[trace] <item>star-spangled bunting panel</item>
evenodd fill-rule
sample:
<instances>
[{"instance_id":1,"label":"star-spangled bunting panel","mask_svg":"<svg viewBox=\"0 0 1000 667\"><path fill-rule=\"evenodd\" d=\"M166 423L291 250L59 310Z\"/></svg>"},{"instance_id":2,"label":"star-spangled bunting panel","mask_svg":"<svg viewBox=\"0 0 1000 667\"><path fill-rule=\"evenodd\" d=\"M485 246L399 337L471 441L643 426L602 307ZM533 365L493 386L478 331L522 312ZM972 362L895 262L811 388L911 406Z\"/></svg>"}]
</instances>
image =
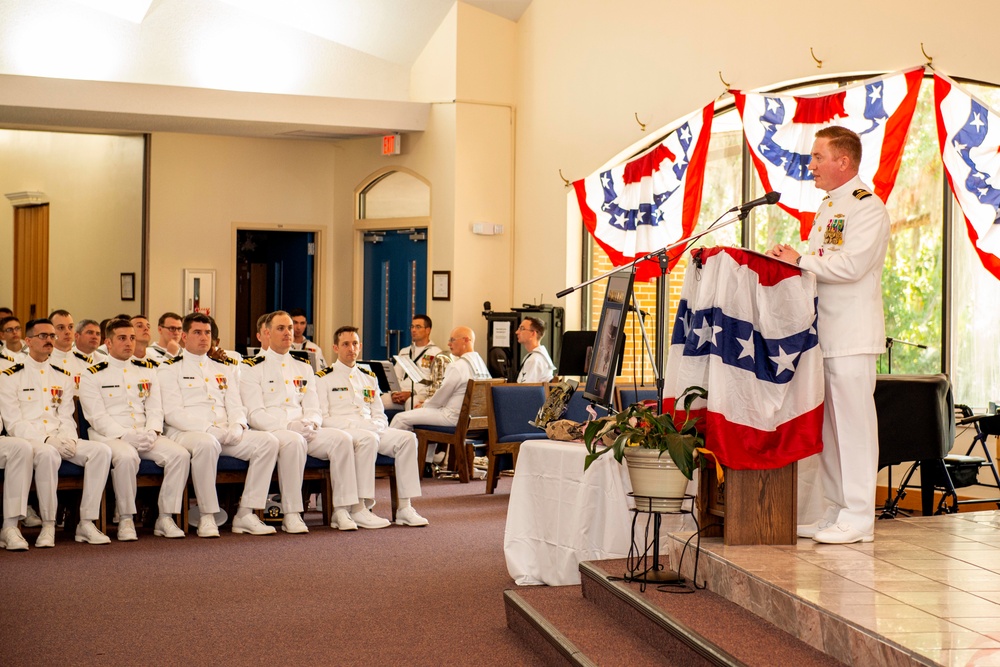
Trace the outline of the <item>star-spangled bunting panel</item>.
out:
<instances>
[{"instance_id":1,"label":"star-spangled bunting panel","mask_svg":"<svg viewBox=\"0 0 1000 667\"><path fill-rule=\"evenodd\" d=\"M815 132L828 125L841 125L858 133L862 141L863 152L860 175L883 201L887 200L895 182L924 71L921 67L866 80L830 93L800 96L732 91L742 120L746 141L765 191L777 190L781 195L780 207L799 220L802 240L806 240L816 211L825 193L816 187L808 167Z\"/></svg>"},{"instance_id":2,"label":"star-spangled bunting panel","mask_svg":"<svg viewBox=\"0 0 1000 667\"><path fill-rule=\"evenodd\" d=\"M788 264L748 250L720 247L696 250L686 272L670 345L665 376L665 410L674 411L674 399L692 385L708 389L708 399L691 407L694 415L705 416L706 446L716 454L720 462L733 469L776 469L821 451L824 394L822 353L817 340L816 276Z\"/></svg>"},{"instance_id":3,"label":"star-spangled bunting panel","mask_svg":"<svg viewBox=\"0 0 1000 667\"><path fill-rule=\"evenodd\" d=\"M1000 148L1000 116L963 89L948 77L935 73L935 100L938 135L942 160L948 180L965 218L969 237L984 267L996 277L1000 279L1000 223L997 218L1000 202Z\"/></svg>"},{"instance_id":4,"label":"star-spangled bunting panel","mask_svg":"<svg viewBox=\"0 0 1000 667\"><path fill-rule=\"evenodd\" d=\"M574 183L585 227L609 257L614 266L621 266L690 235L696 224L700 211L706 159L714 110L714 101L688 118L662 141L636 158ZM637 267L636 280L647 281L660 274L657 261L643 261ZM672 254L669 268L673 268L681 254L680 249Z\"/></svg>"}]
</instances>

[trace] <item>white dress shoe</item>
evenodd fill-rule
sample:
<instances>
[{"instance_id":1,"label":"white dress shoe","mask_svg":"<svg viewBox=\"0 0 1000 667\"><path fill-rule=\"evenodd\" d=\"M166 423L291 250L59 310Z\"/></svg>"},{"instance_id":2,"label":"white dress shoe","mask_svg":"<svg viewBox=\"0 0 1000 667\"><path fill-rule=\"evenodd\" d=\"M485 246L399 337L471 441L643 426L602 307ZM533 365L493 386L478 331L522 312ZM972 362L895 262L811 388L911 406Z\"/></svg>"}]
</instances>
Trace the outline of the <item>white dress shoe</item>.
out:
<instances>
[{"instance_id":1,"label":"white dress shoe","mask_svg":"<svg viewBox=\"0 0 1000 667\"><path fill-rule=\"evenodd\" d=\"M397 511L395 524L402 526L407 526L420 527L428 525L428 520L417 513L415 509L411 506Z\"/></svg>"},{"instance_id":2,"label":"white dress shoe","mask_svg":"<svg viewBox=\"0 0 1000 667\"><path fill-rule=\"evenodd\" d=\"M298 513L289 513L284 515L281 528L283 532L291 534L303 534L309 532L308 528Z\"/></svg>"},{"instance_id":3,"label":"white dress shoe","mask_svg":"<svg viewBox=\"0 0 1000 667\"><path fill-rule=\"evenodd\" d=\"M197 532L197 536L204 538L216 538L220 536L217 524L216 523L214 514L207 514L200 517Z\"/></svg>"},{"instance_id":4,"label":"white dress shoe","mask_svg":"<svg viewBox=\"0 0 1000 667\"><path fill-rule=\"evenodd\" d=\"M37 527L42 525L42 520L32 506L27 505L26 515L22 522L25 527Z\"/></svg>"},{"instance_id":5,"label":"white dress shoe","mask_svg":"<svg viewBox=\"0 0 1000 667\"><path fill-rule=\"evenodd\" d=\"M237 534L263 535L276 534L275 527L264 524L254 512L251 512L243 517L234 517L232 525L232 533Z\"/></svg>"},{"instance_id":6,"label":"white dress shoe","mask_svg":"<svg viewBox=\"0 0 1000 667\"><path fill-rule=\"evenodd\" d=\"M51 548L55 546L55 527L54 523L43 524L40 533L36 540L35 545L36 548Z\"/></svg>"},{"instance_id":7,"label":"white dress shoe","mask_svg":"<svg viewBox=\"0 0 1000 667\"><path fill-rule=\"evenodd\" d=\"M367 509L362 509L351 513L351 518L358 527L369 529L377 529L384 528L390 525L390 521L374 514Z\"/></svg>"},{"instance_id":8,"label":"white dress shoe","mask_svg":"<svg viewBox=\"0 0 1000 667\"><path fill-rule=\"evenodd\" d=\"M84 520L78 524L75 536L75 541L80 543L85 542L98 545L110 543L110 538L99 530L92 521Z\"/></svg>"},{"instance_id":9,"label":"white dress shoe","mask_svg":"<svg viewBox=\"0 0 1000 667\"><path fill-rule=\"evenodd\" d=\"M834 522L825 519L821 519L817 521L809 524L797 525L796 533L798 537L807 538L812 538L820 531L834 525Z\"/></svg>"},{"instance_id":10,"label":"white dress shoe","mask_svg":"<svg viewBox=\"0 0 1000 667\"><path fill-rule=\"evenodd\" d=\"M157 518L154 527L154 535L171 539L184 538L186 534L176 524L173 518L168 515L162 515Z\"/></svg>"},{"instance_id":11,"label":"white dress shoe","mask_svg":"<svg viewBox=\"0 0 1000 667\"><path fill-rule=\"evenodd\" d=\"M872 533L866 533L844 522L839 522L816 533L812 538L817 542L827 544L848 544L860 542L873 542L874 537Z\"/></svg>"},{"instance_id":12,"label":"white dress shoe","mask_svg":"<svg viewBox=\"0 0 1000 667\"><path fill-rule=\"evenodd\" d=\"M134 524L134 520L131 518L122 519L118 522L117 535L118 541L136 541L138 538Z\"/></svg>"},{"instance_id":13,"label":"white dress shoe","mask_svg":"<svg viewBox=\"0 0 1000 667\"><path fill-rule=\"evenodd\" d=\"M349 512L345 509L335 510L329 527L343 531L353 531L358 529L357 524L352 520Z\"/></svg>"},{"instance_id":14,"label":"white dress shoe","mask_svg":"<svg viewBox=\"0 0 1000 667\"><path fill-rule=\"evenodd\" d=\"M28 549L29 545L16 526L11 526L0 531L0 548L12 551L24 551Z\"/></svg>"}]
</instances>

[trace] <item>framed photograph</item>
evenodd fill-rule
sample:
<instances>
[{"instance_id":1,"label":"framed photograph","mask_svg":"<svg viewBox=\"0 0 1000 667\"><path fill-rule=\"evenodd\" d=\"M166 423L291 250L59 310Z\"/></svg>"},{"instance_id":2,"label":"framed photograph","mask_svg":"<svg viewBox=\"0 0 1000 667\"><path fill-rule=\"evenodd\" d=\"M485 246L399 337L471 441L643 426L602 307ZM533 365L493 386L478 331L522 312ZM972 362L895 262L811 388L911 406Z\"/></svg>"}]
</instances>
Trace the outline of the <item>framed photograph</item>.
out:
<instances>
[{"instance_id":1,"label":"framed photograph","mask_svg":"<svg viewBox=\"0 0 1000 667\"><path fill-rule=\"evenodd\" d=\"M215 270L184 269L184 314L197 312L215 317Z\"/></svg>"},{"instance_id":2,"label":"framed photograph","mask_svg":"<svg viewBox=\"0 0 1000 667\"><path fill-rule=\"evenodd\" d=\"M450 301L450 271L432 271L432 300Z\"/></svg>"},{"instance_id":3,"label":"framed photograph","mask_svg":"<svg viewBox=\"0 0 1000 667\"><path fill-rule=\"evenodd\" d=\"M134 271L129 273L121 273L120 292L122 301L135 301L135 275Z\"/></svg>"},{"instance_id":4,"label":"framed photograph","mask_svg":"<svg viewBox=\"0 0 1000 667\"><path fill-rule=\"evenodd\" d=\"M630 271L619 271L609 277L600 319L595 339L587 381L583 395L586 399L609 408L613 404L614 383L615 377L620 371L625 342L624 325L633 287L634 274Z\"/></svg>"}]
</instances>

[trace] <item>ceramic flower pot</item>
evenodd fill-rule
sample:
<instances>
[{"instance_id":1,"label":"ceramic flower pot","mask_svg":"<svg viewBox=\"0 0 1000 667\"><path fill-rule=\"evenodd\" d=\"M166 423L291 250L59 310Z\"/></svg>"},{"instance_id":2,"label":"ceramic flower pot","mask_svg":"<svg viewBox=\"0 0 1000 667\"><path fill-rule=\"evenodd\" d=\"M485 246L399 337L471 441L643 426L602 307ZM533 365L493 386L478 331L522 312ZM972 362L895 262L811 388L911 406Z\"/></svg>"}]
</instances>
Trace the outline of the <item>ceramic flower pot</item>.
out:
<instances>
[{"instance_id":1,"label":"ceramic flower pot","mask_svg":"<svg viewBox=\"0 0 1000 667\"><path fill-rule=\"evenodd\" d=\"M635 447L626 447L624 453L637 509L644 511L672 512L680 510L688 480L675 465L668 452L661 454L658 450Z\"/></svg>"}]
</instances>

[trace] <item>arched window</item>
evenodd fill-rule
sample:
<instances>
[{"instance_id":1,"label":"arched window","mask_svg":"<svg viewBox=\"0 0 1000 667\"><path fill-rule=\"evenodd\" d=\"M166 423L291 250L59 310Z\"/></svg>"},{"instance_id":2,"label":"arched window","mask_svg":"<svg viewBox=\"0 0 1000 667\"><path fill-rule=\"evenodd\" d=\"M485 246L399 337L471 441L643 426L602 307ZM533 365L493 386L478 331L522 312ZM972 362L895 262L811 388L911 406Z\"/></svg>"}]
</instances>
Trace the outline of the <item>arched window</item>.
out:
<instances>
[{"instance_id":1,"label":"arched window","mask_svg":"<svg viewBox=\"0 0 1000 667\"><path fill-rule=\"evenodd\" d=\"M358 219L417 218L430 216L430 189L427 183L408 173L400 171L388 171L372 180L358 195Z\"/></svg>"}]
</instances>

